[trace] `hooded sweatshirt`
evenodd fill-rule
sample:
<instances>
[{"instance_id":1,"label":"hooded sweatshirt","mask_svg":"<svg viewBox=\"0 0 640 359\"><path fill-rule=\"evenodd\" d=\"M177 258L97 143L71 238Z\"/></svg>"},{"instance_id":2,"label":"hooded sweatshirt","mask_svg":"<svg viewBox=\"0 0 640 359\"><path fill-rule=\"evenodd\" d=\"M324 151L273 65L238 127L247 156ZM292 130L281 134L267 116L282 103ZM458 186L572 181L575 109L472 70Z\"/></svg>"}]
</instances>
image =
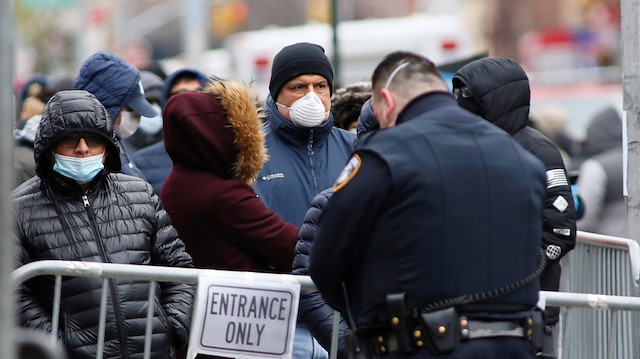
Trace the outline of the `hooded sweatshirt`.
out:
<instances>
[{"instance_id":1,"label":"hooded sweatshirt","mask_svg":"<svg viewBox=\"0 0 640 359\"><path fill-rule=\"evenodd\" d=\"M173 96L166 105L164 113L165 125L165 145L174 166L162 189L161 197L175 225L193 257L197 267L236 270L290 272L298 230L294 225L285 222L262 203L249 184L254 181L267 158L260 118L247 87L226 80L209 84L203 93L184 93Z\"/></svg>"},{"instance_id":2,"label":"hooded sweatshirt","mask_svg":"<svg viewBox=\"0 0 640 359\"><path fill-rule=\"evenodd\" d=\"M538 131L528 126L529 118L530 96L529 80L525 72L517 62L507 58L485 58L471 62L459 69L452 80L454 89L467 85L472 97L459 96L457 100L460 106L484 118L510 134L514 140L526 150L542 161L546 168L547 186L545 193L542 246L547 258L548 264L541 276L541 289L546 290L559 290L560 268L558 261L575 246L576 228L576 212L570 186L562 156L554 143ZM557 323L558 313L555 308L553 313L547 313L547 323Z\"/></svg>"}]
</instances>

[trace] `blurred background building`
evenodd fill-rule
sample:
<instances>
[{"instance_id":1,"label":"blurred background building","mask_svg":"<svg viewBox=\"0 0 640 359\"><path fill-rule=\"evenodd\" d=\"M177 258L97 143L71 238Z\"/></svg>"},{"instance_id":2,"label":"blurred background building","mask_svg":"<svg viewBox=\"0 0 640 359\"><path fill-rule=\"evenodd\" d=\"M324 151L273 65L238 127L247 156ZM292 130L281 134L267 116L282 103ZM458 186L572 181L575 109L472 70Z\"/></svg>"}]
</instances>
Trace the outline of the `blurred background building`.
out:
<instances>
[{"instance_id":1,"label":"blurred background building","mask_svg":"<svg viewBox=\"0 0 640 359\"><path fill-rule=\"evenodd\" d=\"M529 72L543 75L533 76L532 81L576 81L572 76L585 77L584 72L576 74L576 69L600 69L588 73L599 81L620 81L620 0L612 0L279 0L20 0L16 2L17 16L15 78L17 86L34 72L75 75L80 63L95 51L107 50L118 54L140 68L158 61L168 72L183 66L195 67L207 73L250 81L259 81L270 68L270 57L285 44L298 41L292 32L276 32L293 26L298 35L323 44L329 54L333 54L331 36L332 6L336 5L341 61L341 75L346 83L363 75L351 72L360 69L367 70L382 58L377 54L397 46L424 53L438 63L485 52L492 56L505 56L517 59ZM378 52L370 51L371 63L353 62L351 68L348 51L356 47L379 48ZM251 59L252 70L242 66L247 50L271 46L273 50ZM259 45L248 40L270 31L278 40L268 41L262 36ZM436 45L420 45L421 35L425 42L439 36ZM313 39L312 31L323 32L323 39ZM380 41L372 41L367 35L375 36ZM381 21L396 18L396 23ZM310 30L315 26L324 30ZM413 23L424 22L421 27ZM362 35L353 31L365 31Z\"/></svg>"}]
</instances>

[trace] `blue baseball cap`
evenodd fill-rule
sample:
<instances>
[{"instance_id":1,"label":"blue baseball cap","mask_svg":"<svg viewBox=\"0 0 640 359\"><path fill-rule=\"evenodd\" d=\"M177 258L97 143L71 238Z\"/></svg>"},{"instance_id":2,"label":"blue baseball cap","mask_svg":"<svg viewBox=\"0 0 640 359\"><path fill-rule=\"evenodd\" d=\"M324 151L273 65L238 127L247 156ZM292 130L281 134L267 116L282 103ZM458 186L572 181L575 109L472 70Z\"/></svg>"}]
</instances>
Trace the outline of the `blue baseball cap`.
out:
<instances>
[{"instance_id":1,"label":"blue baseball cap","mask_svg":"<svg viewBox=\"0 0 640 359\"><path fill-rule=\"evenodd\" d=\"M157 111L145 98L139 70L132 65L116 55L105 51L101 51L91 56L84 62L76 79L73 88L77 90L85 90L93 94L105 107L112 121L116 120L123 108L127 106L145 117L153 117L159 115Z\"/></svg>"}]
</instances>

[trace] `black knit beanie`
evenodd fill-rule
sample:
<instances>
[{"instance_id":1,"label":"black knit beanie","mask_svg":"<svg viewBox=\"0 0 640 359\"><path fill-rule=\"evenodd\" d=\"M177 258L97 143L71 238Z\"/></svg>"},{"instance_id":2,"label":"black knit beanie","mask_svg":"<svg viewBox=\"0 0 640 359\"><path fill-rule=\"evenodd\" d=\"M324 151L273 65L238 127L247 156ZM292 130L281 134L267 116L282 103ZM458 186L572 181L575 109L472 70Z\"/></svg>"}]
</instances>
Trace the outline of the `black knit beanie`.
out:
<instances>
[{"instance_id":1,"label":"black knit beanie","mask_svg":"<svg viewBox=\"0 0 640 359\"><path fill-rule=\"evenodd\" d=\"M299 76L309 74L314 74L322 76L328 81L329 86L332 92L333 72L332 66L322 47L316 44L303 42L290 45L285 47L274 57L269 88L270 93L273 99L277 100L278 95L284 85L289 81Z\"/></svg>"}]
</instances>

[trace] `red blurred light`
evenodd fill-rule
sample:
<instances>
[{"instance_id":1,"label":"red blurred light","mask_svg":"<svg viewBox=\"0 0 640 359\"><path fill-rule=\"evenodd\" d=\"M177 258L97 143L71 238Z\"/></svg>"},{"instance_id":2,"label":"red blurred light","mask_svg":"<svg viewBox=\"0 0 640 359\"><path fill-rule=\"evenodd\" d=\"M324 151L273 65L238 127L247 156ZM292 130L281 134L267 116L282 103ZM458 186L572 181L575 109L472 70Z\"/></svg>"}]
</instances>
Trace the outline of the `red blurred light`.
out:
<instances>
[{"instance_id":1,"label":"red blurred light","mask_svg":"<svg viewBox=\"0 0 640 359\"><path fill-rule=\"evenodd\" d=\"M457 48L457 44L455 41L451 40L446 40L441 43L441 48L446 51L451 51L456 49Z\"/></svg>"}]
</instances>

